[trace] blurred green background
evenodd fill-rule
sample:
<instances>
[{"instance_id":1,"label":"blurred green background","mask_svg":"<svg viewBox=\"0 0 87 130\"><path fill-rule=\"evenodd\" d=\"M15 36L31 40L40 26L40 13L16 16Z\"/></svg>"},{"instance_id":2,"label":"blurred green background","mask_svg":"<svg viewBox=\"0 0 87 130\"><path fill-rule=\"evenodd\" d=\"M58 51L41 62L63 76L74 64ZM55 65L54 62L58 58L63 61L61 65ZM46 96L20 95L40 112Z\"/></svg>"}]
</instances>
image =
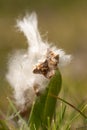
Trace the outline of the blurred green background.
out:
<instances>
[{"instance_id":1,"label":"blurred green background","mask_svg":"<svg viewBox=\"0 0 87 130\"><path fill-rule=\"evenodd\" d=\"M62 48L68 53L72 54L73 58L72 63L67 66L63 68L60 70L62 74L63 80L63 87L60 95L64 94L66 99L67 100L71 102L75 105L79 104L80 102L85 101L87 104L87 67L87 16L87 0L35 0L0 0L0 107L3 111L7 111L8 106L7 108L8 103L6 97L12 94L10 87L10 86L7 81L6 82L5 76L7 69L8 55L14 50L27 48L27 43L26 39L22 33L18 32L16 28L15 27L17 18L22 17L28 12L30 13L33 11L37 12L39 24L39 29L43 38L43 39L47 39L49 42L53 42L55 44L60 48Z\"/></svg>"}]
</instances>

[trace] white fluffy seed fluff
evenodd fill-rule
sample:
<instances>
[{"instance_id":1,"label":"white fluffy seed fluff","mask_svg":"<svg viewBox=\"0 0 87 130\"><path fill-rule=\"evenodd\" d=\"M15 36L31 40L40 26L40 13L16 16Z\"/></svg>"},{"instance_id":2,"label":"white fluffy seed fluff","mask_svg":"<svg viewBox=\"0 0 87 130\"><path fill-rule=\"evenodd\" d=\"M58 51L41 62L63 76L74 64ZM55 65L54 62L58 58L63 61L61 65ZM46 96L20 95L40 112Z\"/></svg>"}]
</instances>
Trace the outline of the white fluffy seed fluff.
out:
<instances>
[{"instance_id":1,"label":"white fluffy seed fluff","mask_svg":"<svg viewBox=\"0 0 87 130\"><path fill-rule=\"evenodd\" d=\"M13 88L14 92L14 97L16 101L16 105L20 108L21 111L23 111L27 109L27 107L31 106L31 105L35 99L36 95L35 92L34 87L38 87L38 91L41 91L46 88L48 81L49 83L49 79L40 74L35 74L33 73L33 69L34 65L35 65L39 62L40 62L46 58L47 50L49 49L54 52L54 53L59 55L59 62L58 66L63 66L70 62L71 58L71 56L70 55L66 55L64 51L62 49L58 49L55 47L47 43L47 42L45 43L42 39L38 30L38 24L37 17L35 13L31 13L33 14L27 15L21 20L17 20L17 28L19 28L19 30L23 32L27 39L28 47L28 48L25 53L21 50L17 51L13 54L9 60L8 65L8 71L6 75L6 77L8 81Z\"/></svg>"}]
</instances>

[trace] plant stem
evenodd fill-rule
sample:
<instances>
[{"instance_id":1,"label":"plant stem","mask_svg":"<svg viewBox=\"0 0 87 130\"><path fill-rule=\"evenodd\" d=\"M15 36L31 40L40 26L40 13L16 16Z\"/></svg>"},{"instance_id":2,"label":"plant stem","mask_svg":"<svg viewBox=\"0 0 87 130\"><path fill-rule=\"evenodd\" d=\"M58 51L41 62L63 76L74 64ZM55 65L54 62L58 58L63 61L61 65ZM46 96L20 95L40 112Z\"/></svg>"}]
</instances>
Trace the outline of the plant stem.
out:
<instances>
[{"instance_id":1,"label":"plant stem","mask_svg":"<svg viewBox=\"0 0 87 130\"><path fill-rule=\"evenodd\" d=\"M63 99L59 97L52 94L49 95L51 96L58 99L67 104L73 108L78 112L85 118L87 119L87 116L83 114L80 110L70 103Z\"/></svg>"}]
</instances>

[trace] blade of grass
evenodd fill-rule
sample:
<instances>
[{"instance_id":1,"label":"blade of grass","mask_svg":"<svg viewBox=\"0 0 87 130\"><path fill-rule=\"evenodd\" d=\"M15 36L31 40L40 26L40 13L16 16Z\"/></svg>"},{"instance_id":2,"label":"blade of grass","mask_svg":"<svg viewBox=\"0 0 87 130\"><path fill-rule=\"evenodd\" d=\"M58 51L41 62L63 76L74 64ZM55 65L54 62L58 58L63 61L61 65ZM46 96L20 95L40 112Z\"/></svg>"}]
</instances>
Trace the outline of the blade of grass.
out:
<instances>
[{"instance_id":1,"label":"blade of grass","mask_svg":"<svg viewBox=\"0 0 87 130\"><path fill-rule=\"evenodd\" d=\"M60 72L57 70L54 76L51 80L49 84L48 85L49 90L48 91L46 100L44 108L43 119L44 125L47 126L47 120L48 116L50 119L50 123L51 125L52 118L55 112L56 105L57 99L55 99L49 95L51 94L51 93L56 96L58 96L59 93L61 88L61 81L62 81Z\"/></svg>"},{"instance_id":2,"label":"blade of grass","mask_svg":"<svg viewBox=\"0 0 87 130\"><path fill-rule=\"evenodd\" d=\"M79 113L71 119L68 123L67 126L71 126L69 125L80 116L80 113ZM83 109L79 111L83 112L87 107L87 105L86 105L82 108Z\"/></svg>"},{"instance_id":3,"label":"blade of grass","mask_svg":"<svg viewBox=\"0 0 87 130\"><path fill-rule=\"evenodd\" d=\"M7 125L5 121L4 120L0 120L0 130L10 130Z\"/></svg>"},{"instance_id":4,"label":"blade of grass","mask_svg":"<svg viewBox=\"0 0 87 130\"><path fill-rule=\"evenodd\" d=\"M19 118L19 119L23 119L22 118L19 113L18 111L17 113L17 110L14 105L10 99L10 98L7 97L7 99L11 107L16 114Z\"/></svg>"},{"instance_id":5,"label":"blade of grass","mask_svg":"<svg viewBox=\"0 0 87 130\"><path fill-rule=\"evenodd\" d=\"M78 112L81 114L79 115L82 115L86 120L87 118L87 116L83 114L80 110L70 103L59 97L52 94L49 95L60 100L73 108Z\"/></svg>"},{"instance_id":6,"label":"blade of grass","mask_svg":"<svg viewBox=\"0 0 87 130\"><path fill-rule=\"evenodd\" d=\"M33 107L33 111L32 109L30 116L31 115L29 120L30 128L30 129L35 130L34 127L35 126L36 126L36 130L37 130L41 127L44 129L42 130L47 130L48 120L49 117L50 121L50 125L51 123L51 122L53 115L55 112L55 110L57 99L52 98L54 97L49 96L50 93L52 93L57 96L59 94L61 87L61 75L58 69L55 74L51 79L44 93L39 97L37 99Z\"/></svg>"},{"instance_id":7,"label":"blade of grass","mask_svg":"<svg viewBox=\"0 0 87 130\"><path fill-rule=\"evenodd\" d=\"M7 97L9 103L11 107L15 113L15 116L13 117L18 116L19 120L20 120L22 121L22 125L23 123L26 127L27 129L28 126L25 120L20 116L20 112L18 112L14 105L10 99L10 98Z\"/></svg>"}]
</instances>

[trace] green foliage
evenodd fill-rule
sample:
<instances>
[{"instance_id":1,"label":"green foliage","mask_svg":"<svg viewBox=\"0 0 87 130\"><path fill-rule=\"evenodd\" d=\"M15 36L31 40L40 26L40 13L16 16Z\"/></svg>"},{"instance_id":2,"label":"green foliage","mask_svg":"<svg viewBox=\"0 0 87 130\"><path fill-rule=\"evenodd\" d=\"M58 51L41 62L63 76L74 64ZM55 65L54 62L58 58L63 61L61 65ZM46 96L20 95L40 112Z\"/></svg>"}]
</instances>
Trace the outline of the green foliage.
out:
<instances>
[{"instance_id":1,"label":"green foliage","mask_svg":"<svg viewBox=\"0 0 87 130\"><path fill-rule=\"evenodd\" d=\"M47 130L71 130L72 123L76 121L77 123L77 119L81 117L81 113L76 113L76 110L75 109L70 112L68 109L68 106L66 106L70 104L66 104L65 106L65 101L64 103L62 99L61 102L59 100L58 105L56 108L56 110L55 117L54 115L51 123L50 125L50 118L48 118L47 125ZM33 130L37 130L36 126L34 125L33 129L30 127L32 126L28 126L28 122L25 122L22 117L18 116L21 121L21 124L19 128L14 120L14 123L11 119L7 120L8 117L7 116L5 117L1 120L0 118L0 130ZM15 113L14 117L18 115L18 113L15 109L15 108L10 100L9 101L11 102L9 102ZM82 112L84 112L85 109L87 109L87 104L83 106L83 105L82 103L81 108L78 109ZM45 130L42 125L40 129L38 127L38 130ZM87 124L87 119L85 118L84 122ZM44 114L42 113L41 113L42 115ZM38 119L37 122L38 124ZM69 116L68 114L69 112ZM2 114L3 116L3 113ZM36 117L35 118L36 120Z\"/></svg>"},{"instance_id":2,"label":"green foliage","mask_svg":"<svg viewBox=\"0 0 87 130\"><path fill-rule=\"evenodd\" d=\"M51 79L45 91L39 96L37 98L32 107L32 109L29 117L29 121L27 122L20 116L20 112L17 111L14 105L10 99L8 97L8 101L10 105L14 112L14 114L13 118L6 116L1 112L0 112L2 119L0 119L0 130L70 130L73 122L79 117L80 119L81 115L84 119L84 123L87 123L87 118L83 113L84 111L87 107L87 105L83 106L83 102L79 107L79 104L77 108L68 102L66 100L59 97L58 96L59 93L61 89L61 75L59 71L58 69L55 74ZM14 119L16 116L21 122L21 123L18 127L18 121L17 123ZM66 108L69 108L66 106L68 106L74 109L70 111ZM58 99L58 106L56 106L56 103ZM79 113L76 113L77 112Z\"/></svg>"},{"instance_id":3,"label":"green foliage","mask_svg":"<svg viewBox=\"0 0 87 130\"><path fill-rule=\"evenodd\" d=\"M9 130L9 129L5 121L4 120L0 120L0 130Z\"/></svg>"},{"instance_id":4,"label":"green foliage","mask_svg":"<svg viewBox=\"0 0 87 130\"><path fill-rule=\"evenodd\" d=\"M38 130L41 126L43 129L44 130L46 129L47 130L48 118L49 120L49 124L51 124L52 118L55 112L56 105L57 99L51 96L51 94L56 95L56 97L59 93L61 88L61 75L58 69L55 74L51 79L49 83L45 92L38 98L37 99L34 105L31 113L29 122L30 126L31 129L34 130L35 130L36 127L36 130Z\"/></svg>"}]
</instances>

